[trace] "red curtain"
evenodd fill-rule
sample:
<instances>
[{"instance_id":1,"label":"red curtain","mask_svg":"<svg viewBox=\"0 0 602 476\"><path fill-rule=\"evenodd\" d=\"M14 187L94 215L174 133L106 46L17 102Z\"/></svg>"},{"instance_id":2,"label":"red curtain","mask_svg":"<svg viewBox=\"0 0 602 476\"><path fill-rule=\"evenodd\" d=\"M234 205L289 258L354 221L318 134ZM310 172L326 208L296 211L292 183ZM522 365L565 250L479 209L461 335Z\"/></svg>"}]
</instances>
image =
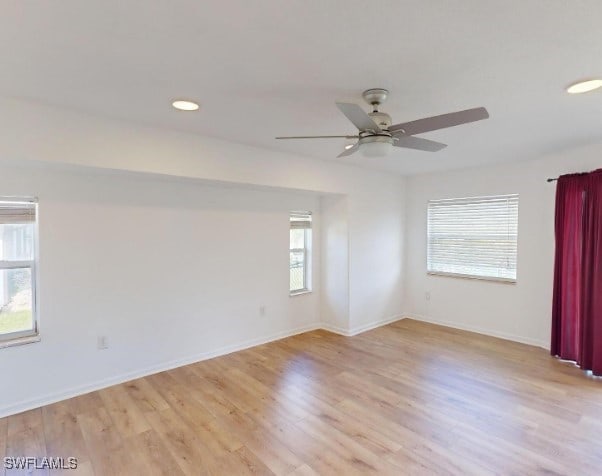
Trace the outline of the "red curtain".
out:
<instances>
[{"instance_id":1,"label":"red curtain","mask_svg":"<svg viewBox=\"0 0 602 476\"><path fill-rule=\"evenodd\" d=\"M565 175L559 178L557 186L555 227L556 235L556 248L551 353L563 359L576 361L584 370L590 370L596 375L602 375L602 169L588 174Z\"/></svg>"}]
</instances>

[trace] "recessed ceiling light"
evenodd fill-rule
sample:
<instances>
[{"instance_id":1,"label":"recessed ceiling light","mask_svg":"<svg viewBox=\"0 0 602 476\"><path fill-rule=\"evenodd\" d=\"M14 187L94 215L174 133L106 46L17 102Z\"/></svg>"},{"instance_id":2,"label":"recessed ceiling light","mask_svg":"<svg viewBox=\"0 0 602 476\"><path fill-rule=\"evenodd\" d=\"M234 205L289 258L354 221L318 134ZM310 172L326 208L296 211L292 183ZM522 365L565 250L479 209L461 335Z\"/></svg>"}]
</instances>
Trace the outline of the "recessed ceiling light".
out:
<instances>
[{"instance_id":1,"label":"recessed ceiling light","mask_svg":"<svg viewBox=\"0 0 602 476\"><path fill-rule=\"evenodd\" d=\"M567 88L567 92L571 94L578 94L588 92L602 87L602 79L593 79L591 80L583 81L575 83L571 85Z\"/></svg>"},{"instance_id":2,"label":"recessed ceiling light","mask_svg":"<svg viewBox=\"0 0 602 476\"><path fill-rule=\"evenodd\" d=\"M172 102L172 106L177 109L179 110L186 111L195 111L199 109L199 105L196 103L191 101L183 100L176 100Z\"/></svg>"},{"instance_id":3,"label":"recessed ceiling light","mask_svg":"<svg viewBox=\"0 0 602 476\"><path fill-rule=\"evenodd\" d=\"M351 148L355 145L353 144L348 144L350 145L345 145L344 148L346 150L352 149Z\"/></svg>"}]
</instances>

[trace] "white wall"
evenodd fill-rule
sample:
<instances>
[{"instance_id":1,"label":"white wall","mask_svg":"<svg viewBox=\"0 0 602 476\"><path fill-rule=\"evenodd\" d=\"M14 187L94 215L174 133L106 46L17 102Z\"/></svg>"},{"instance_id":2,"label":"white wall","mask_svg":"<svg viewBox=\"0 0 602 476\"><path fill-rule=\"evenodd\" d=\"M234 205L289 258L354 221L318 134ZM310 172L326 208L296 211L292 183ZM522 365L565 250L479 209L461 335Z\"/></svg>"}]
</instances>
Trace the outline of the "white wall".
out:
<instances>
[{"instance_id":1,"label":"white wall","mask_svg":"<svg viewBox=\"0 0 602 476\"><path fill-rule=\"evenodd\" d=\"M406 267L406 308L409 314L422 319L533 344L548 348L550 334L554 252L554 210L555 184L546 182L547 177L556 177L561 174L586 171L602 167L602 144L558 153L534 160L490 167L477 168L413 177L408 180L408 189ZM426 275L426 210L428 200L433 199L502 194L519 193L519 231L517 284L510 284ZM430 292L430 300L426 300L425 292Z\"/></svg>"},{"instance_id":2,"label":"white wall","mask_svg":"<svg viewBox=\"0 0 602 476\"><path fill-rule=\"evenodd\" d=\"M175 181L29 168L1 167L0 188L5 195L35 195L39 198L41 342L0 350L0 372L3 382L0 397L0 415L143 373L316 327L320 318L320 242L316 239L313 247L314 293L289 298L288 251L290 210L311 210L314 214L314 233L319 236L320 215L318 195L254 190L237 187L218 187ZM98 335L108 335L110 349L100 351L96 349ZM258 311L263 304L265 316Z\"/></svg>"},{"instance_id":3,"label":"white wall","mask_svg":"<svg viewBox=\"0 0 602 476\"><path fill-rule=\"evenodd\" d=\"M0 350L0 371L9 369L17 384L0 397L0 414L31 405L31 398L39 402L121 378L212 353L315 325L323 313L340 332L350 334L384 323L403 314L403 288L404 266L402 250L405 178L347 165L342 161L320 161L190 134L152 128L14 99L0 99L0 181L0 195L38 195L41 201L42 303L42 343ZM314 295L290 298L277 287L289 283L277 263L286 256L275 255L279 243L288 241L288 222L278 221L291 209L319 208L319 197L340 197L346 206L328 217L336 221L338 237L332 245L346 244L346 253L331 249L323 262L331 266L347 261L341 275L322 289L320 261L314 263ZM244 290L234 258L247 260L261 268L261 278ZM187 242L177 246L183 255L169 259L157 252L163 243L177 239L170 231L173 224L186 232ZM156 325L173 306L182 319L176 323L184 332L138 325L149 318ZM248 235L257 245L256 253L227 238L236 227L249 226ZM107 332L113 348L100 354L94 348L97 333ZM164 277L176 269L187 268L182 291ZM132 286L112 269L123 260L126 275L140 273ZM155 306L143 297L160 295L166 285L171 294ZM158 229L138 247L137 230ZM124 309L128 316L117 323L112 316L116 309ZM258 323L255 319L264 300L268 315ZM203 286L195 284L200 268L216 274L198 276ZM88 264L73 271L62 263ZM340 270L331 268L326 275L329 280ZM46 368L57 369L58 376L42 372ZM120 234L130 239L125 246L119 242ZM193 256L187 259L183 252L193 248ZM201 183L221 186L205 190ZM232 255L223 255L221 251L233 247ZM183 198L193 199L180 210ZM84 323L91 321L97 326L89 330ZM113 252L107 258L105 244ZM209 251L202 255L200 243ZM32 373L34 361L40 369ZM75 342L65 347L65 339Z\"/></svg>"},{"instance_id":4,"label":"white wall","mask_svg":"<svg viewBox=\"0 0 602 476\"><path fill-rule=\"evenodd\" d=\"M396 318L398 314L397 309L403 305L404 275L404 243L405 187L379 188L379 184L373 183L374 189L365 195L351 194L348 201L349 212L350 260L350 280L349 291L351 328L357 331L371 327L372 323Z\"/></svg>"},{"instance_id":5,"label":"white wall","mask_svg":"<svg viewBox=\"0 0 602 476\"><path fill-rule=\"evenodd\" d=\"M347 197L347 208L349 255L349 319L344 328L350 332L386 321L402 313L404 264L402 257L402 219L404 212L405 178L348 165L342 160L321 161L191 134L146 127L123 121L97 117L14 99L0 99L0 128L3 132L3 139L0 143L0 160L25 161L83 166L131 172L140 172L211 181L312 191L323 194L341 194Z\"/></svg>"},{"instance_id":6,"label":"white wall","mask_svg":"<svg viewBox=\"0 0 602 476\"><path fill-rule=\"evenodd\" d=\"M347 202L347 197L339 195L323 196L321 200L321 281L322 285L321 302L321 320L325 327L343 333L348 330L349 322L349 240Z\"/></svg>"}]
</instances>

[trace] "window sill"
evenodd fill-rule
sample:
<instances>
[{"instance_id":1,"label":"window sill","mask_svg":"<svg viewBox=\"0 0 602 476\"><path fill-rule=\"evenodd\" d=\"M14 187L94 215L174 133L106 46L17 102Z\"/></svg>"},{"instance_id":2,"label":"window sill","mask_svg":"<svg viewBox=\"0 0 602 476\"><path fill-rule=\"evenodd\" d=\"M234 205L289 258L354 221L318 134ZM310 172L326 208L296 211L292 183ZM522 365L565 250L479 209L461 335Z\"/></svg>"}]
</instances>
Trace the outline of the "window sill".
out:
<instances>
[{"instance_id":1,"label":"window sill","mask_svg":"<svg viewBox=\"0 0 602 476\"><path fill-rule=\"evenodd\" d=\"M15 338L10 340L4 341L0 341L0 349L10 347L24 345L33 343L41 341L40 335L36 334L37 335L32 335L23 337Z\"/></svg>"},{"instance_id":2,"label":"window sill","mask_svg":"<svg viewBox=\"0 0 602 476\"><path fill-rule=\"evenodd\" d=\"M496 282L507 284L516 284L517 280L516 279L496 277L491 277L481 276L462 274L441 272L427 271L427 275L439 276L457 278L475 280L485 281Z\"/></svg>"},{"instance_id":3,"label":"window sill","mask_svg":"<svg viewBox=\"0 0 602 476\"><path fill-rule=\"evenodd\" d=\"M305 290L300 290L291 292L289 293L289 297L298 296L306 294L310 294L312 291L308 289L303 289Z\"/></svg>"}]
</instances>

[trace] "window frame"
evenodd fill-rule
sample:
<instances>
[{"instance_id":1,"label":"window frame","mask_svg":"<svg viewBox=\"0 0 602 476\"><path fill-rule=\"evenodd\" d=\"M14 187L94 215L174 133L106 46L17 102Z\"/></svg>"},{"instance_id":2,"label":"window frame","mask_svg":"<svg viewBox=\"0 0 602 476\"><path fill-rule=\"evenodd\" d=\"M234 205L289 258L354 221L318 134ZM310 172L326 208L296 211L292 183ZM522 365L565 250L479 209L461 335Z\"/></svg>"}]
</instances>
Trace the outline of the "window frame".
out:
<instances>
[{"instance_id":1,"label":"window frame","mask_svg":"<svg viewBox=\"0 0 602 476\"><path fill-rule=\"evenodd\" d=\"M438 199L428 200L427 205L427 213L426 222L427 228L426 249L426 269L427 275L448 277L495 282L510 284L516 284L518 277L518 236L519 214L519 193L509 193L511 194L488 195L468 197ZM431 232L430 228L431 220L429 219L432 203L451 202L459 203L463 201L467 203L473 203L481 201L489 200L504 199L515 199L517 208L516 217L516 237L515 260L514 278L509 277L481 275L465 273L459 273L431 270L429 266L431 262L430 256L431 248L430 236Z\"/></svg>"},{"instance_id":2,"label":"window frame","mask_svg":"<svg viewBox=\"0 0 602 476\"><path fill-rule=\"evenodd\" d=\"M31 260L0 260L0 270L21 269L29 269L31 278L32 306L32 328L20 331L4 333L0 333L0 349L8 347L36 342L40 341L38 301L38 259L39 253L38 249L39 217L39 207L37 197L8 197L4 196L0 198L0 209L4 203L22 203L33 204L34 208L35 216L33 223L34 227L32 239L33 256Z\"/></svg>"},{"instance_id":3,"label":"window frame","mask_svg":"<svg viewBox=\"0 0 602 476\"><path fill-rule=\"evenodd\" d=\"M294 296L312 292L311 285L311 263L308 262L311 258L311 225L307 228L303 228L304 246L303 248L291 248L290 235L290 230L295 229L290 226L292 216L293 217L308 217L310 222L313 223L312 212L290 212L289 215L289 295ZM303 253L303 286L304 287L292 290L290 288L290 258L292 253Z\"/></svg>"}]
</instances>

